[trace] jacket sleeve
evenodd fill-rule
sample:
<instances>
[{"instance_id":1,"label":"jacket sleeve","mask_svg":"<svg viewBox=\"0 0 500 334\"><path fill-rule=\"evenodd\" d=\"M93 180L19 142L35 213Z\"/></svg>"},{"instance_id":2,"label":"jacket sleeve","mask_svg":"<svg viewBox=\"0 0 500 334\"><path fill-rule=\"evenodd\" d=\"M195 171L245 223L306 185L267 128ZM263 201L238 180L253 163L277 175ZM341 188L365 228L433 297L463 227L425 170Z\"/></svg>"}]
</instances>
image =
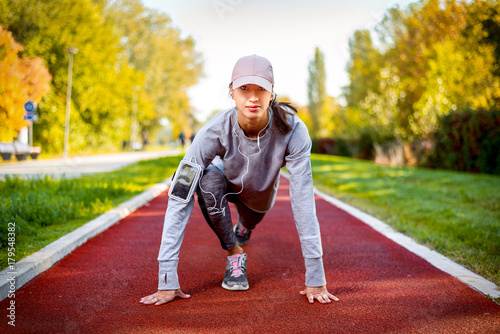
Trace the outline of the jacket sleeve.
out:
<instances>
[{"instance_id":1,"label":"jacket sleeve","mask_svg":"<svg viewBox=\"0 0 500 334\"><path fill-rule=\"evenodd\" d=\"M182 243L186 226L191 214L195 202L194 195L188 203L183 203L169 198L165 216L160 249L158 257L159 267L159 276L158 290L174 290L180 288L177 272L177 268L180 248ZM201 166L203 171L209 165L216 155L221 154L221 145L218 134L206 128L200 131L185 155L183 159L195 162Z\"/></svg>"},{"instance_id":2,"label":"jacket sleeve","mask_svg":"<svg viewBox=\"0 0 500 334\"><path fill-rule=\"evenodd\" d=\"M302 253L304 258L306 270L305 285L309 287L318 287L326 284L324 269L322 259L322 247L319 223L316 215L316 211L310 159L310 153L312 144L307 129L303 123L299 123L295 128L288 145L287 155L285 156L286 167L290 175L290 193L292 209L295 223L301 244Z\"/></svg>"},{"instance_id":3,"label":"jacket sleeve","mask_svg":"<svg viewBox=\"0 0 500 334\"><path fill-rule=\"evenodd\" d=\"M194 196L190 202L186 204L169 198L167 209L164 220L164 224L160 249L158 258L159 264L159 277L158 290L175 290L180 288L177 273L178 256L180 248L184 235L185 228L192 211L194 203Z\"/></svg>"}]
</instances>

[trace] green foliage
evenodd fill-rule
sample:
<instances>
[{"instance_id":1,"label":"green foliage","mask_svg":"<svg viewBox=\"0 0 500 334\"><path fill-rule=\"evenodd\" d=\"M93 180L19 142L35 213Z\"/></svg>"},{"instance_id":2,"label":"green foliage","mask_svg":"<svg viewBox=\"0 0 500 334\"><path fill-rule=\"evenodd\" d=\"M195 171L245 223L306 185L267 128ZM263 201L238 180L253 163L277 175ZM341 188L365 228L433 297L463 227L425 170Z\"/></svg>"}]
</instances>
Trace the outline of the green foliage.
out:
<instances>
[{"instance_id":1,"label":"green foliage","mask_svg":"<svg viewBox=\"0 0 500 334\"><path fill-rule=\"evenodd\" d=\"M500 177L491 175L465 173L417 168L398 168L376 165L372 162L335 156L312 155L312 168L315 185L319 189L376 217L421 243L437 251L497 284L500 284L500 194Z\"/></svg>"},{"instance_id":2,"label":"green foliage","mask_svg":"<svg viewBox=\"0 0 500 334\"><path fill-rule=\"evenodd\" d=\"M350 81L350 85L344 88L344 95L346 99L347 105L342 114L342 118L337 120L342 124L342 134L338 134L351 140L356 140L364 136L374 137L388 131L392 133L392 129L383 131L375 126L377 118L374 117L366 107L367 102L376 94L380 94L380 69L382 65L382 59L380 50L375 47L371 33L367 30L357 30L349 41L349 50L351 55L346 68Z\"/></svg>"},{"instance_id":3,"label":"green foliage","mask_svg":"<svg viewBox=\"0 0 500 334\"><path fill-rule=\"evenodd\" d=\"M79 179L54 179L47 177L27 180L16 177L6 177L4 181L0 181L0 227L6 232L9 222L14 222L16 226L16 247L21 256L25 256L51 242L75 228L103 213L154 184L170 178L173 174L182 156L174 156L148 161L142 161L134 165L129 166L119 171L85 176ZM0 250L4 249L7 245L7 233L0 233ZM0 263L5 266L6 252L0 251Z\"/></svg>"},{"instance_id":4,"label":"green foliage","mask_svg":"<svg viewBox=\"0 0 500 334\"><path fill-rule=\"evenodd\" d=\"M145 8L139 0L121 0L113 2L107 11L107 15L112 21L120 38L123 55L134 68L143 73L145 78L143 86L144 93L150 97L155 109L156 113L148 118L140 119L143 128L151 130L157 126L160 118L167 117L175 127L174 138L182 130L190 133L194 119L186 91L188 87L194 85L202 74L202 64L201 55L195 51L195 42L191 37L181 38L181 32L173 26L171 19L167 15Z\"/></svg>"},{"instance_id":5,"label":"green foliage","mask_svg":"<svg viewBox=\"0 0 500 334\"><path fill-rule=\"evenodd\" d=\"M309 73L308 86L308 106L301 108L299 115L308 127L310 135L313 139L320 138L328 138L332 137L345 136L346 130L346 118L341 107L335 98L327 95L325 83L326 79L324 56L320 49L316 47L314 57L310 62L308 68Z\"/></svg>"},{"instance_id":6,"label":"green foliage","mask_svg":"<svg viewBox=\"0 0 500 334\"><path fill-rule=\"evenodd\" d=\"M495 174L500 175L500 111L478 111L468 110L464 112L458 112L450 114L440 120L439 129L434 135L433 139L435 146L428 158L427 167L442 168L463 171Z\"/></svg>"},{"instance_id":7,"label":"green foliage","mask_svg":"<svg viewBox=\"0 0 500 334\"><path fill-rule=\"evenodd\" d=\"M406 100L406 92L401 89L400 77L396 74L397 70L396 66L380 69L379 93L372 92L370 91L363 101L360 102L361 107L364 109L372 128L375 129L379 137L395 137L400 138L405 135L404 128L399 126L397 120L401 115L402 111L400 105Z\"/></svg>"},{"instance_id":8,"label":"green foliage","mask_svg":"<svg viewBox=\"0 0 500 334\"><path fill-rule=\"evenodd\" d=\"M379 90L379 73L381 58L380 52L373 44L372 37L369 30L356 30L353 37L349 41L349 49L351 57L348 62L347 69L349 76L350 84L346 89L345 93L347 104L352 107L359 107L359 105L367 96L371 92L376 94Z\"/></svg>"},{"instance_id":9,"label":"green foliage","mask_svg":"<svg viewBox=\"0 0 500 334\"><path fill-rule=\"evenodd\" d=\"M310 134L313 139L319 136L320 126L320 117L325 110L326 98L327 99L325 82L326 80L326 76L324 60L324 56L320 49L316 47L313 59L310 61L308 69L309 73L308 85L308 112L310 116L311 125L310 128Z\"/></svg>"}]
</instances>

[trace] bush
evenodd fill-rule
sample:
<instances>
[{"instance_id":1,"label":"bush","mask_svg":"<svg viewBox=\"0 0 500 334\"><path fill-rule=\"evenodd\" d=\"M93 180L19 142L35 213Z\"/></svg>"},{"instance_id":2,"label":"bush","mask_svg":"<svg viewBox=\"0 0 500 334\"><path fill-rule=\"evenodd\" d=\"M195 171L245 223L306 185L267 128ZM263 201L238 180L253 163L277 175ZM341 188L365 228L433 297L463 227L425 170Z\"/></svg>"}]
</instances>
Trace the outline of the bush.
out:
<instances>
[{"instance_id":1,"label":"bush","mask_svg":"<svg viewBox=\"0 0 500 334\"><path fill-rule=\"evenodd\" d=\"M367 133L363 133L357 138L344 139L342 138L317 138L312 141L312 153L342 156L368 160L372 159L374 155L373 137Z\"/></svg>"},{"instance_id":2,"label":"bush","mask_svg":"<svg viewBox=\"0 0 500 334\"><path fill-rule=\"evenodd\" d=\"M462 171L495 174L500 175L500 111L466 110L467 111L452 113L442 118L439 123L439 130L435 132L433 136L434 148L430 153L425 166L433 168L449 169Z\"/></svg>"},{"instance_id":3,"label":"bush","mask_svg":"<svg viewBox=\"0 0 500 334\"><path fill-rule=\"evenodd\" d=\"M372 137L369 133L365 132L360 135L358 146L358 151L355 155L356 158L367 160L372 160L374 156L374 142Z\"/></svg>"}]
</instances>

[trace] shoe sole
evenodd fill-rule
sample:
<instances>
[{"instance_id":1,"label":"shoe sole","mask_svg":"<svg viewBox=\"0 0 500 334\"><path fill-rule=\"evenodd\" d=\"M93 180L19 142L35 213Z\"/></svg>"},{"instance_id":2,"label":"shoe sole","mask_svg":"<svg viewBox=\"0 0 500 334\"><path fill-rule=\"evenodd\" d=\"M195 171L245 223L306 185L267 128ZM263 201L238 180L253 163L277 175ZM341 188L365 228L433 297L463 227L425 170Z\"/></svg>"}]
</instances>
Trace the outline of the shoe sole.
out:
<instances>
[{"instance_id":1,"label":"shoe sole","mask_svg":"<svg viewBox=\"0 0 500 334\"><path fill-rule=\"evenodd\" d=\"M223 281L222 286L223 288L227 290L236 291L244 291L249 289L249 285L238 285L230 286L226 285Z\"/></svg>"}]
</instances>

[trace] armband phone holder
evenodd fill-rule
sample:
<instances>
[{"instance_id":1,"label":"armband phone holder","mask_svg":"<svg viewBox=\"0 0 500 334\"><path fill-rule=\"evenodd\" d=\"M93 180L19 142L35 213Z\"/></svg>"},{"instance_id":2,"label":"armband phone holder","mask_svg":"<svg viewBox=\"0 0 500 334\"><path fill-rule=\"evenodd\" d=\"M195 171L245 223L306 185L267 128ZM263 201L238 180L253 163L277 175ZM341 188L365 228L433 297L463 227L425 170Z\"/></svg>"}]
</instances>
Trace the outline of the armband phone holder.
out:
<instances>
[{"instance_id":1,"label":"armband phone holder","mask_svg":"<svg viewBox=\"0 0 500 334\"><path fill-rule=\"evenodd\" d=\"M202 167L197 164L187 160L182 160L180 163L175 175L168 193L170 198L177 200L184 203L188 203L193 195L198 185L198 181L200 177L202 171Z\"/></svg>"}]
</instances>

